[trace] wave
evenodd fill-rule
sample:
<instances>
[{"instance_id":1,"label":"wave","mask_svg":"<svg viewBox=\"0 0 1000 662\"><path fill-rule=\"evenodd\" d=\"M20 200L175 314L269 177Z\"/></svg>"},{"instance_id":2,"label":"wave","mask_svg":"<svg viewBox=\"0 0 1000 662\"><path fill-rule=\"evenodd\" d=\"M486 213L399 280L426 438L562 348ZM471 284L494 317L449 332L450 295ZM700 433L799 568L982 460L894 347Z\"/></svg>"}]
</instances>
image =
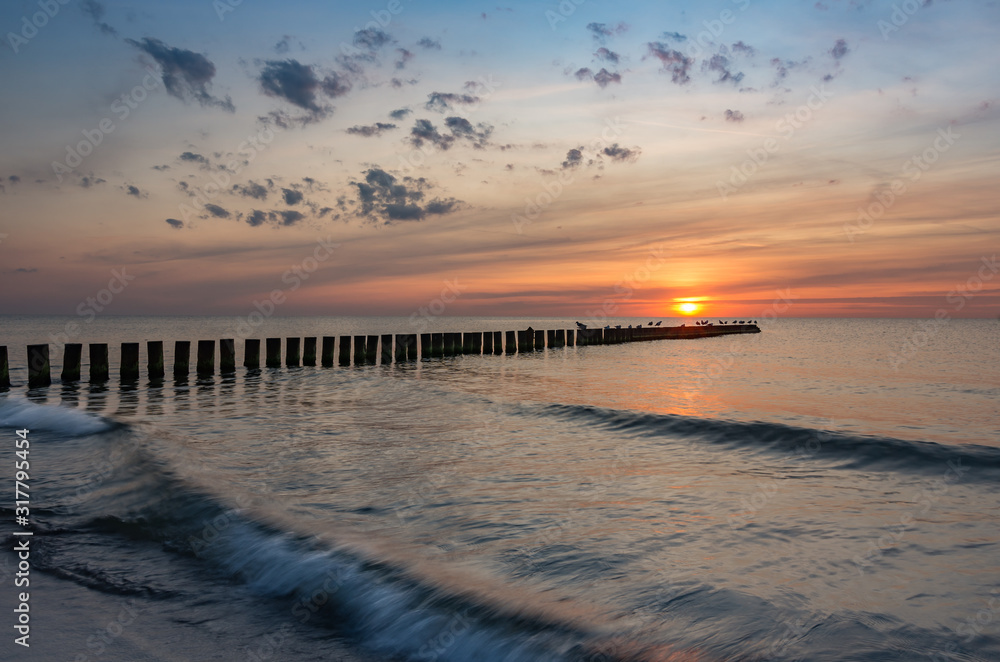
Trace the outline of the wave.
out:
<instances>
[{"instance_id":1,"label":"wave","mask_svg":"<svg viewBox=\"0 0 1000 662\"><path fill-rule=\"evenodd\" d=\"M577 424L594 425L617 432L641 436L683 439L725 446L783 453L794 459L835 460L841 469L887 471L910 471L943 475L951 470L965 480L994 480L1000 470L1000 448L971 444L951 446L931 442L859 435L759 421L750 422L692 417L672 414L655 414L582 405L551 404L539 406L541 413Z\"/></svg>"},{"instance_id":2,"label":"wave","mask_svg":"<svg viewBox=\"0 0 1000 662\"><path fill-rule=\"evenodd\" d=\"M8 396L0 399L0 425L33 430L44 430L71 437L84 436L108 431L120 425L105 418L81 411L57 406L35 404L21 397Z\"/></svg>"}]
</instances>

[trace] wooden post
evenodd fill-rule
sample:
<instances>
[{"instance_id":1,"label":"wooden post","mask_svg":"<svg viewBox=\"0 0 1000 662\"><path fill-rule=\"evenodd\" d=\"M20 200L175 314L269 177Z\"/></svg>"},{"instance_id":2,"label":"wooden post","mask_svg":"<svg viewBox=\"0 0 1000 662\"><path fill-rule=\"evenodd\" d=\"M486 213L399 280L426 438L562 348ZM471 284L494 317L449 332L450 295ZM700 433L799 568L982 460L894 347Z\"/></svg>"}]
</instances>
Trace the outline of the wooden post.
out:
<instances>
[{"instance_id":1,"label":"wooden post","mask_svg":"<svg viewBox=\"0 0 1000 662\"><path fill-rule=\"evenodd\" d=\"M345 367L350 366L351 354L351 336L342 335L340 336L339 355L338 361L340 366Z\"/></svg>"},{"instance_id":2,"label":"wooden post","mask_svg":"<svg viewBox=\"0 0 1000 662\"><path fill-rule=\"evenodd\" d=\"M260 369L260 339L245 339L244 362L244 367L253 370Z\"/></svg>"},{"instance_id":3,"label":"wooden post","mask_svg":"<svg viewBox=\"0 0 1000 662\"><path fill-rule=\"evenodd\" d=\"M499 331L495 331L493 334L493 349L494 355L503 355L503 332Z\"/></svg>"},{"instance_id":4,"label":"wooden post","mask_svg":"<svg viewBox=\"0 0 1000 662\"><path fill-rule=\"evenodd\" d=\"M482 353L485 355L489 355L493 354L493 334L490 332L484 332L482 335Z\"/></svg>"},{"instance_id":5,"label":"wooden post","mask_svg":"<svg viewBox=\"0 0 1000 662\"><path fill-rule=\"evenodd\" d=\"M68 343L64 345L63 356L63 366L61 374L61 381L65 383L80 381L82 350L82 344L78 343Z\"/></svg>"},{"instance_id":6,"label":"wooden post","mask_svg":"<svg viewBox=\"0 0 1000 662\"><path fill-rule=\"evenodd\" d=\"M575 331L571 329L566 331L566 344L569 346L575 346Z\"/></svg>"},{"instance_id":7,"label":"wooden post","mask_svg":"<svg viewBox=\"0 0 1000 662\"><path fill-rule=\"evenodd\" d=\"M546 345L545 340L545 330L536 330L534 334L534 345L536 350L541 350L545 349Z\"/></svg>"},{"instance_id":8,"label":"wooden post","mask_svg":"<svg viewBox=\"0 0 1000 662\"><path fill-rule=\"evenodd\" d=\"M530 347L528 341L528 332L524 330L518 330L516 333L518 347L522 353L526 352L533 351L533 336Z\"/></svg>"},{"instance_id":9,"label":"wooden post","mask_svg":"<svg viewBox=\"0 0 1000 662\"><path fill-rule=\"evenodd\" d=\"M198 377L211 376L215 373L215 340L198 340L197 363L196 369Z\"/></svg>"},{"instance_id":10,"label":"wooden post","mask_svg":"<svg viewBox=\"0 0 1000 662\"><path fill-rule=\"evenodd\" d=\"M477 332L472 334L472 355L478 355L482 354L482 349L484 334L481 332Z\"/></svg>"},{"instance_id":11,"label":"wooden post","mask_svg":"<svg viewBox=\"0 0 1000 662\"><path fill-rule=\"evenodd\" d=\"M546 330L547 342L547 346L550 348L554 348L556 345L556 334L555 330Z\"/></svg>"},{"instance_id":12,"label":"wooden post","mask_svg":"<svg viewBox=\"0 0 1000 662\"><path fill-rule=\"evenodd\" d=\"M95 383L106 382L109 378L108 345L101 343L90 343L89 348L90 372L90 382Z\"/></svg>"},{"instance_id":13,"label":"wooden post","mask_svg":"<svg viewBox=\"0 0 1000 662\"><path fill-rule=\"evenodd\" d=\"M164 358L163 341L147 341L147 376L150 381L162 380L165 374L164 367Z\"/></svg>"},{"instance_id":14,"label":"wooden post","mask_svg":"<svg viewBox=\"0 0 1000 662\"><path fill-rule=\"evenodd\" d=\"M316 366L317 337L306 337L303 342L302 366Z\"/></svg>"},{"instance_id":15,"label":"wooden post","mask_svg":"<svg viewBox=\"0 0 1000 662\"><path fill-rule=\"evenodd\" d=\"M517 352L516 331L507 331L506 334L505 352L509 355Z\"/></svg>"},{"instance_id":16,"label":"wooden post","mask_svg":"<svg viewBox=\"0 0 1000 662\"><path fill-rule=\"evenodd\" d=\"M367 337L362 335L363 336L354 336L354 342L355 346L354 351L354 365L359 366L365 364Z\"/></svg>"},{"instance_id":17,"label":"wooden post","mask_svg":"<svg viewBox=\"0 0 1000 662\"><path fill-rule=\"evenodd\" d=\"M235 339L220 339L220 374L230 374L234 373L236 368L235 363Z\"/></svg>"},{"instance_id":18,"label":"wooden post","mask_svg":"<svg viewBox=\"0 0 1000 662\"><path fill-rule=\"evenodd\" d=\"M390 365L393 360L393 336L390 334L383 334L381 337L381 344L380 361L382 365Z\"/></svg>"},{"instance_id":19,"label":"wooden post","mask_svg":"<svg viewBox=\"0 0 1000 662\"><path fill-rule=\"evenodd\" d=\"M299 337L291 338L292 337L286 338L286 367L298 367L300 364L300 351L301 341Z\"/></svg>"},{"instance_id":20,"label":"wooden post","mask_svg":"<svg viewBox=\"0 0 1000 662\"><path fill-rule=\"evenodd\" d=\"M265 362L267 367L272 368L276 368L281 366L281 338L267 338L265 342L266 356Z\"/></svg>"},{"instance_id":21,"label":"wooden post","mask_svg":"<svg viewBox=\"0 0 1000 662\"><path fill-rule=\"evenodd\" d=\"M373 365L377 362L379 339L379 335L367 335L366 362Z\"/></svg>"},{"instance_id":22,"label":"wooden post","mask_svg":"<svg viewBox=\"0 0 1000 662\"><path fill-rule=\"evenodd\" d=\"M418 352L417 341L417 334L409 334L407 337L407 360L416 361L418 357L417 350Z\"/></svg>"},{"instance_id":23,"label":"wooden post","mask_svg":"<svg viewBox=\"0 0 1000 662\"><path fill-rule=\"evenodd\" d=\"M462 333L462 354L472 354L474 350L473 349L473 338L474 334L470 333Z\"/></svg>"},{"instance_id":24,"label":"wooden post","mask_svg":"<svg viewBox=\"0 0 1000 662\"><path fill-rule=\"evenodd\" d=\"M444 356L444 334L440 333L432 333L431 336L432 341L431 356L436 358Z\"/></svg>"},{"instance_id":25,"label":"wooden post","mask_svg":"<svg viewBox=\"0 0 1000 662\"><path fill-rule=\"evenodd\" d=\"M555 331L556 337L556 347L565 347L566 343L565 330L560 329Z\"/></svg>"},{"instance_id":26,"label":"wooden post","mask_svg":"<svg viewBox=\"0 0 1000 662\"><path fill-rule=\"evenodd\" d=\"M405 334L396 334L395 336L394 359L397 364L406 361L407 355L407 347L409 335Z\"/></svg>"},{"instance_id":27,"label":"wooden post","mask_svg":"<svg viewBox=\"0 0 1000 662\"><path fill-rule=\"evenodd\" d=\"M28 387L32 388L51 385L51 380L49 358L49 349L48 344L38 344L34 345L28 345L27 349L28 365Z\"/></svg>"},{"instance_id":28,"label":"wooden post","mask_svg":"<svg viewBox=\"0 0 1000 662\"><path fill-rule=\"evenodd\" d=\"M174 366L173 373L175 378L187 377L189 373L190 351L190 341L175 341L174 360ZM92 382L93 380L93 349L94 345L91 345L91 358Z\"/></svg>"},{"instance_id":29,"label":"wooden post","mask_svg":"<svg viewBox=\"0 0 1000 662\"><path fill-rule=\"evenodd\" d=\"M121 343L120 378L122 382L134 381L139 379L139 343Z\"/></svg>"},{"instance_id":30,"label":"wooden post","mask_svg":"<svg viewBox=\"0 0 1000 662\"><path fill-rule=\"evenodd\" d=\"M322 340L321 353L321 365L324 367L332 367L334 364L335 342L335 337L329 336L324 336Z\"/></svg>"},{"instance_id":31,"label":"wooden post","mask_svg":"<svg viewBox=\"0 0 1000 662\"><path fill-rule=\"evenodd\" d=\"M425 333L420 334L420 348L421 358L426 359L431 357L433 353L432 346L432 339L431 334Z\"/></svg>"},{"instance_id":32,"label":"wooden post","mask_svg":"<svg viewBox=\"0 0 1000 662\"><path fill-rule=\"evenodd\" d=\"M446 331L443 335L443 347L442 352L443 356L452 356L454 353L454 334Z\"/></svg>"},{"instance_id":33,"label":"wooden post","mask_svg":"<svg viewBox=\"0 0 1000 662\"><path fill-rule=\"evenodd\" d=\"M0 388L10 388L9 371L9 364L7 346L0 346Z\"/></svg>"}]
</instances>

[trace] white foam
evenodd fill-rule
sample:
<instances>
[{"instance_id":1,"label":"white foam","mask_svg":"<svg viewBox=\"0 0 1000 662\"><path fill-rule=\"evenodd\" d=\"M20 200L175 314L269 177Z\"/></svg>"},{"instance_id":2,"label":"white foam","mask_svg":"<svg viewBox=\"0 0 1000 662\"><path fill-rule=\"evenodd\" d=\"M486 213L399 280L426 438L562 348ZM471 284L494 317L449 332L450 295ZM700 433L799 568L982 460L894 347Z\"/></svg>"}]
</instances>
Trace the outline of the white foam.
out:
<instances>
[{"instance_id":1,"label":"white foam","mask_svg":"<svg viewBox=\"0 0 1000 662\"><path fill-rule=\"evenodd\" d=\"M98 433L111 429L111 422L98 416L81 411L57 406L35 404L21 397L9 396L0 399L0 427L13 427L33 430L40 429L59 433L70 436L80 436Z\"/></svg>"}]
</instances>

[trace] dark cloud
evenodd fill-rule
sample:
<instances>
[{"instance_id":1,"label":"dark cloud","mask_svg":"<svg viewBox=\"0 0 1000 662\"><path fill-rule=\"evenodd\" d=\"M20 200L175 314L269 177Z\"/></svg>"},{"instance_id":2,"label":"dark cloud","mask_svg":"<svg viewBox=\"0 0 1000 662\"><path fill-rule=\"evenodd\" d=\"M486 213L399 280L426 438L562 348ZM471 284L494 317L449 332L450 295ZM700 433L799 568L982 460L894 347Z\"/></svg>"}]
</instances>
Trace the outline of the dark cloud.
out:
<instances>
[{"instance_id":1,"label":"dark cloud","mask_svg":"<svg viewBox=\"0 0 1000 662\"><path fill-rule=\"evenodd\" d=\"M105 179L91 175L86 176L82 176L80 179L79 185L84 188L89 188L94 185L106 183Z\"/></svg>"},{"instance_id":2,"label":"dark cloud","mask_svg":"<svg viewBox=\"0 0 1000 662\"><path fill-rule=\"evenodd\" d=\"M449 117L445 119L445 124L456 138L468 140L475 148L480 149L487 145L489 138L493 131L493 127L484 123L480 123L474 126L467 119L460 117Z\"/></svg>"},{"instance_id":3,"label":"dark cloud","mask_svg":"<svg viewBox=\"0 0 1000 662\"><path fill-rule=\"evenodd\" d=\"M727 109L725 112L725 120L729 122L742 123L745 119L744 115L740 110L735 110Z\"/></svg>"},{"instance_id":4,"label":"dark cloud","mask_svg":"<svg viewBox=\"0 0 1000 662\"><path fill-rule=\"evenodd\" d=\"M371 51L376 51L385 45L394 41L392 37L383 31L377 28L368 28L355 32L353 42L355 46L366 48Z\"/></svg>"},{"instance_id":5,"label":"dark cloud","mask_svg":"<svg viewBox=\"0 0 1000 662\"><path fill-rule=\"evenodd\" d=\"M298 204L303 200L304 197L303 192L287 188L282 188L282 195L285 203L290 206Z\"/></svg>"},{"instance_id":6,"label":"dark cloud","mask_svg":"<svg viewBox=\"0 0 1000 662\"><path fill-rule=\"evenodd\" d=\"M299 211L293 210L279 210L275 211L271 211L268 215L270 220L284 226L291 226L305 219L305 215Z\"/></svg>"},{"instance_id":7,"label":"dark cloud","mask_svg":"<svg viewBox=\"0 0 1000 662\"><path fill-rule=\"evenodd\" d=\"M287 53L291 50L293 37L290 35L283 35L282 39L275 44L274 49L275 52L282 55ZM304 48L300 41L299 45L300 49Z\"/></svg>"},{"instance_id":8,"label":"dark cloud","mask_svg":"<svg viewBox=\"0 0 1000 662\"><path fill-rule=\"evenodd\" d=\"M619 54L604 47L601 47L596 51L594 55L596 59L616 64L620 62L620 56Z\"/></svg>"},{"instance_id":9,"label":"dark cloud","mask_svg":"<svg viewBox=\"0 0 1000 662\"><path fill-rule=\"evenodd\" d=\"M412 52L404 48L397 48L396 51L398 55L398 58L395 63L395 69L401 69L405 68L407 62L408 62L415 56Z\"/></svg>"},{"instance_id":10,"label":"dark cloud","mask_svg":"<svg viewBox=\"0 0 1000 662\"><path fill-rule=\"evenodd\" d=\"M155 165L151 168L158 171L165 171L170 169L170 165Z\"/></svg>"},{"instance_id":11,"label":"dark cloud","mask_svg":"<svg viewBox=\"0 0 1000 662\"><path fill-rule=\"evenodd\" d=\"M325 95L332 98L336 98L345 95L350 91L351 87L350 81L340 74L332 72L323 79L321 85L321 89Z\"/></svg>"},{"instance_id":12,"label":"dark cloud","mask_svg":"<svg viewBox=\"0 0 1000 662\"><path fill-rule=\"evenodd\" d=\"M124 188L126 195L132 196L140 199L148 196L144 193L137 187L135 185L127 184Z\"/></svg>"},{"instance_id":13,"label":"dark cloud","mask_svg":"<svg viewBox=\"0 0 1000 662\"><path fill-rule=\"evenodd\" d=\"M734 73L730 68L730 62L728 58L720 54L716 54L702 64L703 71L713 71L718 73L718 77L715 82L720 83L730 82L736 86L744 78L744 74L741 72Z\"/></svg>"},{"instance_id":14,"label":"dark cloud","mask_svg":"<svg viewBox=\"0 0 1000 662\"><path fill-rule=\"evenodd\" d=\"M454 105L474 105L481 101L480 97L473 95L433 92L428 95L428 100L425 104L425 108L439 112L445 112L452 109Z\"/></svg>"},{"instance_id":15,"label":"dark cloud","mask_svg":"<svg viewBox=\"0 0 1000 662\"><path fill-rule=\"evenodd\" d=\"M838 39L833 47L830 51L830 53L836 60L840 60L850 52L850 50L845 39Z\"/></svg>"},{"instance_id":16,"label":"dark cloud","mask_svg":"<svg viewBox=\"0 0 1000 662\"><path fill-rule=\"evenodd\" d=\"M432 39L428 37L423 37L417 42L419 46L428 50L441 50L441 45L440 40Z\"/></svg>"},{"instance_id":17,"label":"dark cloud","mask_svg":"<svg viewBox=\"0 0 1000 662\"><path fill-rule=\"evenodd\" d=\"M593 79L601 88L605 88L609 84L614 83L621 84L621 75L616 72L614 73L608 71L604 68L603 68L594 75Z\"/></svg>"},{"instance_id":18,"label":"dark cloud","mask_svg":"<svg viewBox=\"0 0 1000 662\"><path fill-rule=\"evenodd\" d=\"M180 154L179 158L183 161L199 163L204 165L208 165L209 161L206 157L200 154L189 151L186 151Z\"/></svg>"},{"instance_id":19,"label":"dark cloud","mask_svg":"<svg viewBox=\"0 0 1000 662\"><path fill-rule=\"evenodd\" d=\"M620 147L617 142L602 150L602 154L609 157L614 162L633 162L638 159L641 151L638 147L630 148Z\"/></svg>"},{"instance_id":20,"label":"dark cloud","mask_svg":"<svg viewBox=\"0 0 1000 662\"><path fill-rule=\"evenodd\" d=\"M449 149L454 142L455 138L453 136L441 134L438 130L429 120L423 119L418 119L411 130L410 141L414 146L419 148L423 146L425 142L429 142L443 150Z\"/></svg>"},{"instance_id":21,"label":"dark cloud","mask_svg":"<svg viewBox=\"0 0 1000 662\"><path fill-rule=\"evenodd\" d=\"M266 212L254 209L245 219L246 223L252 227L258 227L267 222L268 216Z\"/></svg>"},{"instance_id":22,"label":"dark cloud","mask_svg":"<svg viewBox=\"0 0 1000 662\"><path fill-rule=\"evenodd\" d=\"M442 150L447 150L458 140L467 140L474 148L481 149L488 145L493 130L493 126L483 123L474 125L465 118L454 116L445 119L445 126L450 133L442 133L427 119L418 119L411 130L410 141L413 145L420 148L427 142Z\"/></svg>"},{"instance_id":23,"label":"dark cloud","mask_svg":"<svg viewBox=\"0 0 1000 662\"><path fill-rule=\"evenodd\" d=\"M740 41L733 44L732 45L731 49L733 53L739 53L748 56L752 56L756 54L756 50L742 41Z\"/></svg>"},{"instance_id":24,"label":"dark cloud","mask_svg":"<svg viewBox=\"0 0 1000 662\"><path fill-rule=\"evenodd\" d=\"M562 169L576 169L583 161L582 147L571 149L567 152L566 159L562 164Z\"/></svg>"},{"instance_id":25,"label":"dark cloud","mask_svg":"<svg viewBox=\"0 0 1000 662\"><path fill-rule=\"evenodd\" d=\"M604 43L607 38L626 32L629 26L627 24L620 22L616 25L611 26L607 24L592 22L585 27L590 31L594 39L600 43Z\"/></svg>"},{"instance_id":26,"label":"dark cloud","mask_svg":"<svg viewBox=\"0 0 1000 662\"><path fill-rule=\"evenodd\" d=\"M357 213L371 222L389 224L395 221L419 221L430 215L442 215L450 213L458 209L461 203L453 198L442 199L436 198L425 203L425 191L431 187L424 178L405 177L401 180L377 167L366 170L363 182L351 182L358 190L359 207Z\"/></svg>"},{"instance_id":27,"label":"dark cloud","mask_svg":"<svg viewBox=\"0 0 1000 662\"><path fill-rule=\"evenodd\" d=\"M253 181L249 181L246 185L234 184L231 189L234 193L243 197L261 200L266 200L268 193L268 189L264 186Z\"/></svg>"},{"instance_id":28,"label":"dark cloud","mask_svg":"<svg viewBox=\"0 0 1000 662\"><path fill-rule=\"evenodd\" d=\"M320 81L316 76L312 66L304 65L293 59L278 61L266 61L258 79L264 93L269 96L285 99L289 102L314 114L321 114L328 113L330 109L319 106L316 99L320 86Z\"/></svg>"},{"instance_id":29,"label":"dark cloud","mask_svg":"<svg viewBox=\"0 0 1000 662\"><path fill-rule=\"evenodd\" d=\"M402 108L391 111L388 116L394 119L399 120L403 119L412 112L410 108Z\"/></svg>"},{"instance_id":30,"label":"dark cloud","mask_svg":"<svg viewBox=\"0 0 1000 662\"><path fill-rule=\"evenodd\" d=\"M397 128L397 125L389 123L377 122L372 125L358 125L346 129L346 133L368 137L379 136L385 131Z\"/></svg>"},{"instance_id":31,"label":"dark cloud","mask_svg":"<svg viewBox=\"0 0 1000 662\"><path fill-rule=\"evenodd\" d=\"M195 100L205 107L218 107L229 112L235 112L235 108L228 95L223 99L212 96L208 90L216 72L216 66L203 55L192 51L168 46L158 39L144 37L140 42L128 38L126 42L151 56L160 67L163 82L168 93L183 101Z\"/></svg>"},{"instance_id":32,"label":"dark cloud","mask_svg":"<svg viewBox=\"0 0 1000 662\"><path fill-rule=\"evenodd\" d=\"M204 208L211 216L218 218L229 218L231 215L229 211L225 209L218 205L212 203L204 204Z\"/></svg>"},{"instance_id":33,"label":"dark cloud","mask_svg":"<svg viewBox=\"0 0 1000 662\"><path fill-rule=\"evenodd\" d=\"M585 67L577 70L573 75L579 80L593 80L593 71L589 68Z\"/></svg>"},{"instance_id":34,"label":"dark cloud","mask_svg":"<svg viewBox=\"0 0 1000 662\"><path fill-rule=\"evenodd\" d=\"M21 180L20 176L16 175L10 175L7 179L9 183L16 184L21 182Z\"/></svg>"},{"instance_id":35,"label":"dark cloud","mask_svg":"<svg viewBox=\"0 0 1000 662\"><path fill-rule=\"evenodd\" d=\"M665 32L661 34L661 39L673 41L678 42L684 42L687 40L687 36L679 33L675 31L676 32Z\"/></svg>"},{"instance_id":36,"label":"dark cloud","mask_svg":"<svg viewBox=\"0 0 1000 662\"><path fill-rule=\"evenodd\" d=\"M105 8L101 3L94 0L85 0L80 5L82 12L93 20L95 26L103 33L112 36L118 36L117 30L107 23L102 21L105 13Z\"/></svg>"},{"instance_id":37,"label":"dark cloud","mask_svg":"<svg viewBox=\"0 0 1000 662\"><path fill-rule=\"evenodd\" d=\"M173 228L176 229L182 229L184 226L184 222L178 219L169 218L164 221Z\"/></svg>"},{"instance_id":38,"label":"dark cloud","mask_svg":"<svg viewBox=\"0 0 1000 662\"><path fill-rule=\"evenodd\" d=\"M661 42L651 42L647 44L650 56L651 55L660 60L662 65L662 70L671 74L673 82L679 85L683 85L690 82L690 78L689 71L694 62L693 58L687 57L678 51L671 49L665 44Z\"/></svg>"}]
</instances>

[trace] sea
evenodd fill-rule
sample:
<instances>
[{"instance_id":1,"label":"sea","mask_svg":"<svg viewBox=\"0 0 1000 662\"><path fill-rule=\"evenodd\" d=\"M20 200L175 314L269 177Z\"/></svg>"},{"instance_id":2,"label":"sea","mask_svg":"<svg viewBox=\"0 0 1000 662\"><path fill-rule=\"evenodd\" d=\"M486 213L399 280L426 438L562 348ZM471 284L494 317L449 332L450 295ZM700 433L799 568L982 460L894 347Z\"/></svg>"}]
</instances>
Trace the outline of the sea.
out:
<instances>
[{"instance_id":1,"label":"sea","mask_svg":"<svg viewBox=\"0 0 1000 662\"><path fill-rule=\"evenodd\" d=\"M245 369L239 341L236 374L172 379L172 341L233 338L234 317L96 317L70 327L71 317L2 316L0 344L8 347L13 387L0 394L0 659L78 662L211 660L238 661L640 662L1000 660L1000 320L758 319L762 333L599 346L569 346L511 355L464 355L379 365ZM573 318L441 317L272 317L253 330L257 338L575 328ZM89 385L85 350L82 383L59 383L62 341L111 344L111 381ZM26 388L26 344L51 343L52 386ZM124 385L116 377L120 342L143 342L141 379ZM144 342L162 339L167 350L167 380L146 379ZM610 323L675 325L692 320L621 318Z\"/></svg>"}]
</instances>

